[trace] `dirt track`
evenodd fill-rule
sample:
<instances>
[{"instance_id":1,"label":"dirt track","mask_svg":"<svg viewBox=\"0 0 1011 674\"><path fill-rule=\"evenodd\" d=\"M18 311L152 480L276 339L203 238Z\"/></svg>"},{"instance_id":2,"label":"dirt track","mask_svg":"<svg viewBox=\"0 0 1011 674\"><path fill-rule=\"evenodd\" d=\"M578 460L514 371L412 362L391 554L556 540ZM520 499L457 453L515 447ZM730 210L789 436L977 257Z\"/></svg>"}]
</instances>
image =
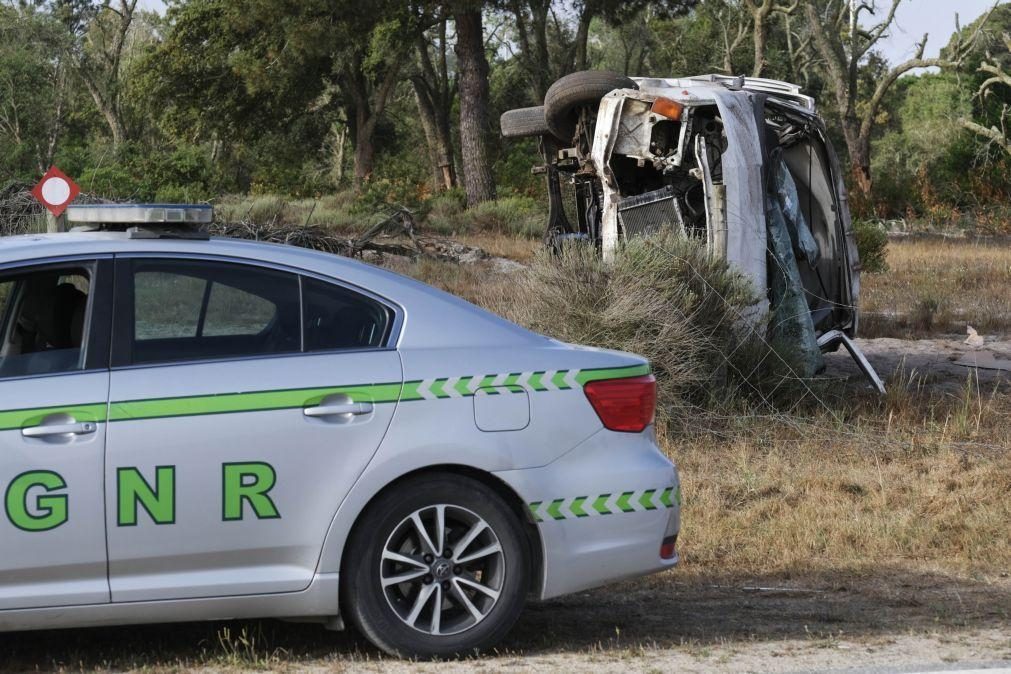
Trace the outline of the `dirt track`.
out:
<instances>
[{"instance_id":1,"label":"dirt track","mask_svg":"<svg viewBox=\"0 0 1011 674\"><path fill-rule=\"evenodd\" d=\"M893 568L862 569L844 573L805 572L786 577L749 578L694 574L688 567L651 578L547 602L531 604L499 655L477 661L423 665L388 660L354 635L328 633L319 627L267 621L227 625L233 635L255 636L257 644L244 655L229 657L219 641L223 624L196 624L0 635L0 658L4 671L153 668L168 671L214 671L255 668L288 671L388 670L393 671L528 671L546 669L577 671L798 671L876 665L933 664L1011 660L1011 581L1006 577L969 579Z\"/></svg>"},{"instance_id":2,"label":"dirt track","mask_svg":"<svg viewBox=\"0 0 1011 674\"><path fill-rule=\"evenodd\" d=\"M990 368L991 354L996 362L1011 361L1011 341L1005 339L985 338L985 343L978 347L966 345L964 335L930 339L910 340L889 338L857 339L857 343L883 379L903 379L908 382L911 376L918 382L947 392L964 389L971 374L974 385L977 380L981 389L987 390L997 386L1011 385L1011 371ZM849 377L854 382L860 382L861 375L847 352L841 348L837 353L827 355L827 377ZM971 368L959 362L978 362L989 367Z\"/></svg>"}]
</instances>

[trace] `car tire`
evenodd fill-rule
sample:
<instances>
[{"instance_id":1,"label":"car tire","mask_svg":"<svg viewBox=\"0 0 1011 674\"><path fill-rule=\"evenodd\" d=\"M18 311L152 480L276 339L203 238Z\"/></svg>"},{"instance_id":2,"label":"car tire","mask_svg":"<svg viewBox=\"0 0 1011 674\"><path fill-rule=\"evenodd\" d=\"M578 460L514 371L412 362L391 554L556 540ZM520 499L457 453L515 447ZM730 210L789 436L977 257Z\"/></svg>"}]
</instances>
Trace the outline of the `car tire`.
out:
<instances>
[{"instance_id":1,"label":"car tire","mask_svg":"<svg viewBox=\"0 0 1011 674\"><path fill-rule=\"evenodd\" d=\"M531 107L515 109L507 111L501 115L500 120L501 135L505 138L538 137L551 134L545 120L545 110L544 106Z\"/></svg>"},{"instance_id":2,"label":"car tire","mask_svg":"<svg viewBox=\"0 0 1011 674\"><path fill-rule=\"evenodd\" d=\"M478 481L454 474L429 474L399 483L378 496L358 521L345 554L342 575L343 614L367 639L384 651L397 657L427 659L474 655L495 646L508 632L522 612L530 582L528 541L520 519L498 493ZM436 543L441 509L445 535L441 544ZM419 532L423 528L428 536L427 542ZM473 560L468 558L493 550ZM438 619L434 610L441 606Z\"/></svg>"},{"instance_id":3,"label":"car tire","mask_svg":"<svg viewBox=\"0 0 1011 674\"><path fill-rule=\"evenodd\" d=\"M565 76L553 83L546 93L544 104L546 125L554 136L564 143L572 143L578 119L579 108L589 105L597 105L604 96L616 89L638 89L638 85L630 78L610 71L591 70L576 72Z\"/></svg>"}]
</instances>

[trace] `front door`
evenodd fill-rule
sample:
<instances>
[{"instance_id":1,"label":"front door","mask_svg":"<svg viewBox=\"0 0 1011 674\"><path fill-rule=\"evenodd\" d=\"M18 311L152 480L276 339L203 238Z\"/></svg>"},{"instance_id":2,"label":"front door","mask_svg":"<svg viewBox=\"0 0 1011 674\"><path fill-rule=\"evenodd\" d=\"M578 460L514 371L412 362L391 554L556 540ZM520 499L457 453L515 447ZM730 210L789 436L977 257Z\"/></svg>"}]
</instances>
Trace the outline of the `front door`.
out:
<instances>
[{"instance_id":1,"label":"front door","mask_svg":"<svg viewBox=\"0 0 1011 674\"><path fill-rule=\"evenodd\" d=\"M106 480L112 600L117 602L299 591L308 587L314 576L326 534L340 503L376 451L391 420L400 391L401 369L398 353L386 347L392 314L382 303L341 286L264 267L206 260L180 261L136 258L117 260L116 343L112 380Z\"/></svg>"},{"instance_id":2,"label":"front door","mask_svg":"<svg viewBox=\"0 0 1011 674\"><path fill-rule=\"evenodd\" d=\"M108 302L95 301L111 278L111 260L75 262L0 270L0 493L3 497L0 519L0 610L105 603L110 600L107 576L103 478L108 382Z\"/></svg>"}]
</instances>

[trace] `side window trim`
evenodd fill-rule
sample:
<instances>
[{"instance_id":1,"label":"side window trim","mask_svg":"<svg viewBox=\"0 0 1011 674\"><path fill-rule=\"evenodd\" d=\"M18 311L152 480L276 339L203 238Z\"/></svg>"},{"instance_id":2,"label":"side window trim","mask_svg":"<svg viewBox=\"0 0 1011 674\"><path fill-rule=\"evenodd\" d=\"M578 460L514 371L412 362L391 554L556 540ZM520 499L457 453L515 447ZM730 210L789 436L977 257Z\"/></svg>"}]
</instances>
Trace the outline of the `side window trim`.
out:
<instances>
[{"instance_id":1,"label":"side window trim","mask_svg":"<svg viewBox=\"0 0 1011 674\"><path fill-rule=\"evenodd\" d=\"M299 292L300 322L304 327L305 311L302 289L304 277L337 286L375 301L388 310L391 316L383 345L365 350L372 351L396 351L405 320L406 311L399 303L352 283L323 273L282 264L228 255L171 252L170 256L159 252L137 252L118 253L114 255L116 273L113 305L112 353L110 365L113 369L126 369L160 367L222 362L284 358L340 352L352 353L357 350L347 350L306 352L304 330L300 331L301 338L300 351L293 353L241 356L236 356L177 362L132 364L133 289L123 287L133 285L129 282L130 262L137 259L174 261L219 262L290 273L299 279Z\"/></svg>"},{"instance_id":2,"label":"side window trim","mask_svg":"<svg viewBox=\"0 0 1011 674\"><path fill-rule=\"evenodd\" d=\"M379 351L394 349L391 344L395 329L399 327L399 321L400 313L388 302L358 288L338 281L334 279L302 273L299 277L300 285L303 289L301 302L302 322L302 353L307 354L317 354L351 352ZM324 348L308 350L306 340L307 327L305 314L307 301L304 289L306 279L331 287L339 289L343 292L362 300L376 304L387 314L380 345L376 346L342 347L328 349Z\"/></svg>"},{"instance_id":3,"label":"side window trim","mask_svg":"<svg viewBox=\"0 0 1011 674\"><path fill-rule=\"evenodd\" d=\"M80 368L66 371L0 378L3 381L70 375L109 369L112 320L112 297L114 281L113 258L108 255L91 255L18 261L0 266L0 277L30 273L54 269L81 269L89 273L89 291L84 320L84 330L80 347L81 353ZM5 329L10 318L9 313L17 309L12 303L0 317L0 325ZM5 333L2 338L8 338Z\"/></svg>"},{"instance_id":4,"label":"side window trim","mask_svg":"<svg viewBox=\"0 0 1011 674\"><path fill-rule=\"evenodd\" d=\"M111 368L118 369L160 367L287 357L303 355L304 337L302 327L304 313L301 272L282 266L258 264L250 260L220 256L153 253L127 253L115 255L115 287L114 291ZM135 363L134 355L135 301L133 263L140 260L158 263L189 263L222 264L291 275L298 286L298 351L227 356ZM198 337L202 333L209 304L211 289L216 283L208 278L203 294L197 329Z\"/></svg>"}]
</instances>

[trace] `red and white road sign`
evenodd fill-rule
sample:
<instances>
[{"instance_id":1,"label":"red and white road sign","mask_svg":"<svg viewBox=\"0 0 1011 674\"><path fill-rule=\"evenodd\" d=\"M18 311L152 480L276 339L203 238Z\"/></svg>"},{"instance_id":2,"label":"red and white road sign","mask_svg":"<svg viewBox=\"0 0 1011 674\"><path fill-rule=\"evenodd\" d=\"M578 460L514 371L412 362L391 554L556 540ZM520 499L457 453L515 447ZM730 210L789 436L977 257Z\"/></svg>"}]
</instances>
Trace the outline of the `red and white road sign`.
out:
<instances>
[{"instance_id":1,"label":"red and white road sign","mask_svg":"<svg viewBox=\"0 0 1011 674\"><path fill-rule=\"evenodd\" d=\"M80 193L80 188L68 177L56 167L52 165L32 191L33 196L47 208L54 216L59 217Z\"/></svg>"}]
</instances>

